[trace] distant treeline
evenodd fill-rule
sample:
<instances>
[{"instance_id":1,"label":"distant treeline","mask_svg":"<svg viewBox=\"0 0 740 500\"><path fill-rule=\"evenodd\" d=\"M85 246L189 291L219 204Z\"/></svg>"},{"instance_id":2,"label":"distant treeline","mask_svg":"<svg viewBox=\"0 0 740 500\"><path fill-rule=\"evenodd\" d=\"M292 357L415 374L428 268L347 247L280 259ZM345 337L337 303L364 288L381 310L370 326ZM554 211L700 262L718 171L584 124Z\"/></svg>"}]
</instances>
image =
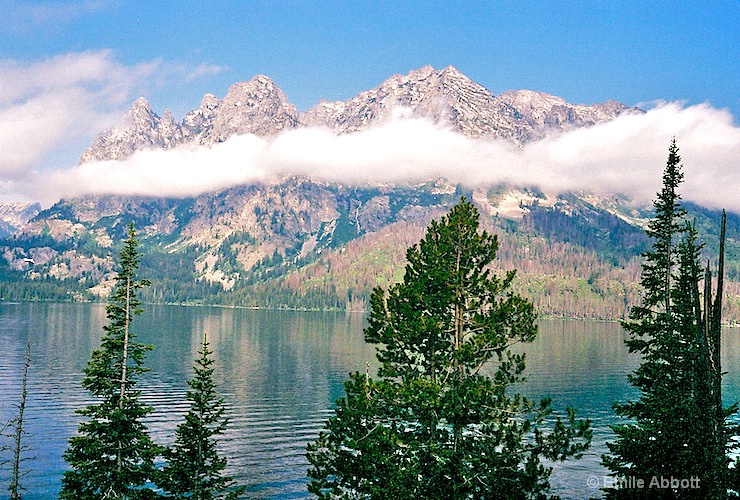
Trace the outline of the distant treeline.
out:
<instances>
[{"instance_id":1,"label":"distant treeline","mask_svg":"<svg viewBox=\"0 0 740 500\"><path fill-rule=\"evenodd\" d=\"M194 267L201 248L187 247L174 252L163 251L161 246L142 241L142 272L151 278L152 286L143 291L142 298L147 303L212 304L250 307L368 311L370 293L375 286L387 286L400 280L405 268L405 248L421 240L428 220L412 222L399 222L347 242L337 248L327 250L314 260L302 261L291 255L275 255L248 271L243 270L234 255L229 260L228 243L222 249L224 265L241 276L228 291L221 284L199 279ZM498 269L519 269L514 287L525 297L532 301L541 316L550 317L621 320L629 309L639 301L640 266L647 241L644 231L618 218L595 210L580 218L568 217L561 211L543 207L535 207L520 221L483 217L482 225L499 237L499 252L494 266ZM90 280L57 279L47 276L29 280L26 273L10 269L4 259L0 259L0 296L3 300L96 301L106 299L90 292ZM728 220L725 320L730 323L740 323L740 252L734 237L740 230L740 219L730 213ZM700 233L713 242L716 214L700 207L687 205ZM713 243L703 250L709 254L716 251ZM103 255L103 248L94 252Z\"/></svg>"}]
</instances>

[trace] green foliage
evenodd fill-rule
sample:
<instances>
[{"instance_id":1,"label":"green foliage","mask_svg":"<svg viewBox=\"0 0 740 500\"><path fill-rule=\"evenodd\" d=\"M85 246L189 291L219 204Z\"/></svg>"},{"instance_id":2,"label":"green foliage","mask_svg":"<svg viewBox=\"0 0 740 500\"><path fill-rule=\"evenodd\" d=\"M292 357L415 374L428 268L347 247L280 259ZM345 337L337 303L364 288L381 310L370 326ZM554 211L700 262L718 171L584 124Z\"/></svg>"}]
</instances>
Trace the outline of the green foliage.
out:
<instances>
[{"instance_id":1,"label":"green foliage","mask_svg":"<svg viewBox=\"0 0 740 500\"><path fill-rule=\"evenodd\" d=\"M20 301L56 301L60 302L69 301L74 298L73 292L76 287L67 288L64 281L48 279L29 281L23 281L20 277L17 282L3 282L3 274L0 269L0 297L3 300Z\"/></svg>"},{"instance_id":2,"label":"green foliage","mask_svg":"<svg viewBox=\"0 0 740 500\"><path fill-rule=\"evenodd\" d=\"M223 474L228 461L218 453L216 437L223 433L228 423L222 398L216 392L216 385L213 380L213 360L209 357L212 353L205 338L194 367L195 375L188 383L187 399L190 403L190 408L185 417L185 421L178 426L174 446L163 453L168 463L163 470L159 484L174 498L190 498L200 500L222 498L235 499L244 492L244 486L237 487L232 478Z\"/></svg>"},{"instance_id":3,"label":"green foliage","mask_svg":"<svg viewBox=\"0 0 740 500\"><path fill-rule=\"evenodd\" d=\"M641 392L639 400L614 404L617 414L633 422L613 426L617 439L607 445L611 453L603 457L603 462L617 478L633 484L641 480L645 486L660 477L684 479L698 478L698 488L670 488L659 490L652 488L610 488L605 491L610 498L683 498L727 498L730 478L728 453L738 447L730 440L739 430L727 420L737 407L723 409L721 401L721 377L719 341L720 315L712 311L710 275L704 277L700 262L701 247L697 242L696 226L686 222L686 211L681 205L677 189L683 179L677 145L672 141L661 189L654 203L655 215L646 232L653 242L652 248L645 253L642 278L643 300L641 305L632 308L629 321L623 323L630 336L627 342L630 351L642 354L642 363L628 381ZM705 278L704 305L703 311L699 283ZM720 285L716 295L721 296Z\"/></svg>"},{"instance_id":4,"label":"green foliage","mask_svg":"<svg viewBox=\"0 0 740 500\"><path fill-rule=\"evenodd\" d=\"M495 259L498 246L497 237L479 230L478 214L473 205L464 200L439 222L433 220L422 242L408 249L404 281L391 287L387 295L380 287L373 292L365 339L377 345L377 356L381 364L377 381L355 372L345 384L346 396L337 401L336 415L327 422L325 430L308 448L310 491L322 498L536 498L548 492L550 470L541 459L561 460L578 455L591 444L590 422L575 420L575 412L569 409L567 423L558 418L553 428L546 428L545 421L552 413L549 399L535 404L506 389L523 379L526 358L509 350L514 343L533 341L537 333L533 305L510 290L516 272L497 277L487 266Z\"/></svg>"},{"instance_id":5,"label":"green foliage","mask_svg":"<svg viewBox=\"0 0 740 500\"><path fill-rule=\"evenodd\" d=\"M77 412L88 419L80 424L77 435L70 438L70 444L63 456L72 468L63 474L61 497L66 499L95 498L150 498L157 495L147 484L156 476L154 461L161 449L151 441L142 419L154 410L140 401L141 394L135 387L138 377L147 370L143 365L145 353L153 348L135 341L136 335L130 328L133 317L141 313L138 291L149 283L137 278L140 257L137 248L138 243L132 222L129 226L128 237L121 251L116 285L106 310L109 323L105 326L100 348L94 351L84 371L83 386L99 401Z\"/></svg>"},{"instance_id":6,"label":"green foliage","mask_svg":"<svg viewBox=\"0 0 740 500\"><path fill-rule=\"evenodd\" d=\"M365 187L353 189L322 185L294 179L269 189L279 196L265 198L265 189L255 186L237 188L199 200L110 197L62 201L41 215L35 230L0 240L0 296L6 300L98 300L110 275L110 261L120 248L107 246L108 239L121 240L131 219L147 231L140 247L142 254L141 272L152 280L152 286L142 292L142 301L158 303L206 303L278 308L367 310L373 287L387 287L403 278L405 248L419 241L428 221L455 200L450 192L433 182L412 187ZM647 238L642 229L625 221L642 214L616 198L610 208L574 195L563 195L563 206L547 207L533 202L519 221L497 216L482 218L482 224L492 233L504 234L496 263L499 267L519 269L516 285L521 294L533 302L540 316L624 320L628 307L638 302L639 253L647 248ZM739 216L728 213L725 318L736 323L740 319ZM225 226L203 241L191 231L208 221L223 219L228 226L236 210L241 210L240 198L254 205L254 227ZM695 218L700 239L708 241L702 256L716 255L716 212L687 204L690 215ZM224 272L229 288L203 278L203 265L208 259L210 269ZM503 185L488 190L488 201L494 204L511 188ZM18 261L43 249L44 258L29 267ZM309 205L279 202L290 193L288 200L314 199ZM332 219L315 212L331 206ZM72 224L74 236L66 236L61 229ZM534 196L545 196L530 186L526 191ZM48 221L46 237L36 233ZM254 264L253 255L258 254L263 258ZM203 258L211 253L216 260Z\"/></svg>"},{"instance_id":7,"label":"green foliage","mask_svg":"<svg viewBox=\"0 0 740 500\"><path fill-rule=\"evenodd\" d=\"M206 281L198 281L195 271L195 260L201 248L195 247L188 247L180 251L171 253L162 251L158 246L144 247L141 258L141 271L151 278L151 285L142 291L141 298L148 303L182 303L189 304L202 302L207 298L215 295L221 289L220 285L210 283Z\"/></svg>"},{"instance_id":8,"label":"green foliage","mask_svg":"<svg viewBox=\"0 0 740 500\"><path fill-rule=\"evenodd\" d=\"M70 222L75 223L79 222L79 219L73 205L62 200L48 209L41 211L36 217L40 219L49 218L53 218L69 220Z\"/></svg>"},{"instance_id":9,"label":"green foliage","mask_svg":"<svg viewBox=\"0 0 740 500\"><path fill-rule=\"evenodd\" d=\"M585 210L583 214L569 215L556 208L534 207L526 218L526 222L531 223L538 234L545 236L549 239L576 245L616 259L623 257L629 258L638 255L646 249L647 240L642 230L609 213L595 209Z\"/></svg>"}]
</instances>

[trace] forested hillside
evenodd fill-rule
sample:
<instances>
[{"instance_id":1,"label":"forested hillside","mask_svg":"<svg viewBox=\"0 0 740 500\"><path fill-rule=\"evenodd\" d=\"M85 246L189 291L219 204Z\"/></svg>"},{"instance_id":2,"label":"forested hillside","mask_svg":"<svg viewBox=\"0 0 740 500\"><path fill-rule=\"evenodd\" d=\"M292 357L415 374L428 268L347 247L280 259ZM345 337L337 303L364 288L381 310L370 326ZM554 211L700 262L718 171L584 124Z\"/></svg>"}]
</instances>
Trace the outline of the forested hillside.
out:
<instances>
[{"instance_id":1,"label":"forested hillside","mask_svg":"<svg viewBox=\"0 0 740 500\"><path fill-rule=\"evenodd\" d=\"M163 303L217 304L250 307L364 310L372 287L397 282L403 274L406 248L420 239L428 222L446 212L462 195L472 199L482 212L482 225L499 237L498 270L518 269L516 288L533 301L542 316L622 319L628 307L637 300L641 254L647 243L642 226L649 211L618 197L599 197L578 193L550 197L535 190L500 186L487 190L472 191L440 181L413 186L349 187L293 178L276 185L245 186L195 198L175 199L92 197L62 201L37 215L18 233L0 242L0 293L5 300L102 300L111 288L114 269L112 256L118 250L128 223L133 220L142 235L142 271L153 280L143 297L145 301ZM728 220L726 319L740 321L740 245L740 217L730 213ZM688 204L709 255L716 254L718 213Z\"/></svg>"}]
</instances>

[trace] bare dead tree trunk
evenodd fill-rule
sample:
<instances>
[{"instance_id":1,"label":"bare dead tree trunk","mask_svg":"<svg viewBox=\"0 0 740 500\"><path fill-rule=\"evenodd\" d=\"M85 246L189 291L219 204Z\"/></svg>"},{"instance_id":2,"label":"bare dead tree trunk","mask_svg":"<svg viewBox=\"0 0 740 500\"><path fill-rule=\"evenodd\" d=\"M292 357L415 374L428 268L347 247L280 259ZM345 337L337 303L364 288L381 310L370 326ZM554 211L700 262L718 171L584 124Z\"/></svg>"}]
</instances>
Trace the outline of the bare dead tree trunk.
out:
<instances>
[{"instance_id":1,"label":"bare dead tree trunk","mask_svg":"<svg viewBox=\"0 0 740 500\"><path fill-rule=\"evenodd\" d=\"M711 487L708 491L711 498L725 497L727 493L728 481L725 461L726 457L726 440L723 436L725 424L725 413L723 409L721 384L722 380L721 350L722 305L724 278L724 269L726 226L726 215L723 211L720 234L719 257L717 276L717 284L714 299L712 297L712 277L709 262L707 264L704 287L704 312L702 330L708 345L708 362L706 368L706 376L708 391L706 402L701 408L708 413L710 426L709 446L714 448L711 455L712 471L711 476Z\"/></svg>"},{"instance_id":2,"label":"bare dead tree trunk","mask_svg":"<svg viewBox=\"0 0 740 500\"><path fill-rule=\"evenodd\" d=\"M124 335L121 374L120 389L119 409L123 408L123 404L127 382L127 359L128 351L130 308L130 292L131 286L130 277L127 277L126 290L126 306L124 330Z\"/></svg>"},{"instance_id":3,"label":"bare dead tree trunk","mask_svg":"<svg viewBox=\"0 0 740 500\"><path fill-rule=\"evenodd\" d=\"M715 399L714 403L716 412L718 418L724 418L724 413L722 408L721 385L721 379L722 373L720 356L721 342L722 310L724 275L725 248L726 230L726 212L723 210L721 226L719 252L719 258L717 276L717 285L715 298L712 305L710 326L715 352L716 361L714 368Z\"/></svg>"},{"instance_id":4,"label":"bare dead tree trunk","mask_svg":"<svg viewBox=\"0 0 740 500\"><path fill-rule=\"evenodd\" d=\"M12 481L9 488L11 493L10 500L17 500L21 498L19 491L23 489L20 485L21 472L20 467L23 460L22 455L28 448L22 444L24 433L23 427L26 402L28 392L27 391L28 371L30 364L31 343L29 339L26 347L22 383L21 399L18 405L19 413L12 425L15 429L14 435Z\"/></svg>"},{"instance_id":5,"label":"bare dead tree trunk","mask_svg":"<svg viewBox=\"0 0 740 500\"><path fill-rule=\"evenodd\" d=\"M124 332L121 374L120 385L119 409L123 408L127 382L127 370L128 350L129 334L130 312L131 279L129 274L126 283L126 308L125 315ZM120 473L122 469L122 449L123 445L119 439L118 446L117 468Z\"/></svg>"}]
</instances>

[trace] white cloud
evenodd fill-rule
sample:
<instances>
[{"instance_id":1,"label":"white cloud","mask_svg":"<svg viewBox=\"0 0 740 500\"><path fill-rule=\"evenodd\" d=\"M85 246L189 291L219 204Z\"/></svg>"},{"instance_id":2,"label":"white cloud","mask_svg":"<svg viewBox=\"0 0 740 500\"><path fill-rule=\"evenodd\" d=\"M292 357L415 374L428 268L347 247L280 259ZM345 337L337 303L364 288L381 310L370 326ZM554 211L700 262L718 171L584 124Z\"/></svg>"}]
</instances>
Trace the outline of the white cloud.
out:
<instances>
[{"instance_id":1,"label":"white cloud","mask_svg":"<svg viewBox=\"0 0 740 500\"><path fill-rule=\"evenodd\" d=\"M251 135L236 137L210 148L182 148L166 151L143 151L124 161L89 163L35 179L26 188L27 195L48 200L93 192L161 196L190 196L248 182L270 182L287 175L305 175L321 180L356 184L378 182L414 182L441 177L470 186L486 186L504 182L537 187L549 192L580 190L601 193L621 193L647 202L659 188L670 140L675 135L683 156L686 178L682 191L684 199L714 208L724 207L740 213L740 164L740 130L729 113L706 105L686 107L674 102L657 106L644 114L627 115L593 127L578 129L531 143L520 149L506 142L473 140L453 131L422 120L401 118L363 132L338 136L326 129L310 128L291 130L271 139L259 138Z\"/></svg>"},{"instance_id":2,"label":"white cloud","mask_svg":"<svg viewBox=\"0 0 740 500\"><path fill-rule=\"evenodd\" d=\"M88 138L112 124L129 104L133 91L152 76L160 62L151 62L128 66L117 63L109 50L66 54L25 65L12 60L0 60L0 176L5 179L25 176L42 159L47 157L59 147L82 138Z\"/></svg>"},{"instance_id":3,"label":"white cloud","mask_svg":"<svg viewBox=\"0 0 740 500\"><path fill-rule=\"evenodd\" d=\"M192 81L202 77L207 76L219 74L227 70L228 68L221 66L213 64L209 64L203 63L188 72L184 78L188 81Z\"/></svg>"},{"instance_id":4,"label":"white cloud","mask_svg":"<svg viewBox=\"0 0 740 500\"><path fill-rule=\"evenodd\" d=\"M237 136L226 142L215 145L211 148L182 148L175 150L152 150L139 152L124 161L108 161L83 163L67 171L59 171L33 182L41 199L49 200L92 193L138 194L152 196L188 196L217 190L240 184L269 180L269 173L257 167L257 157L264 148L265 142L253 135ZM245 162L253 167L245 169Z\"/></svg>"},{"instance_id":5,"label":"white cloud","mask_svg":"<svg viewBox=\"0 0 740 500\"><path fill-rule=\"evenodd\" d=\"M57 1L49 2L7 2L5 14L7 22L2 23L2 30L17 33L29 33L40 28L51 29L58 29L63 25L76 19L97 13L114 7L118 2L109 0L83 0L62 2Z\"/></svg>"}]
</instances>

